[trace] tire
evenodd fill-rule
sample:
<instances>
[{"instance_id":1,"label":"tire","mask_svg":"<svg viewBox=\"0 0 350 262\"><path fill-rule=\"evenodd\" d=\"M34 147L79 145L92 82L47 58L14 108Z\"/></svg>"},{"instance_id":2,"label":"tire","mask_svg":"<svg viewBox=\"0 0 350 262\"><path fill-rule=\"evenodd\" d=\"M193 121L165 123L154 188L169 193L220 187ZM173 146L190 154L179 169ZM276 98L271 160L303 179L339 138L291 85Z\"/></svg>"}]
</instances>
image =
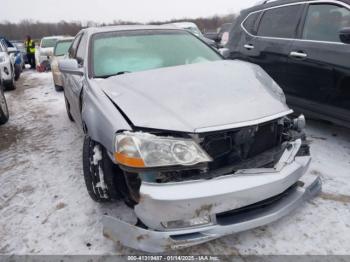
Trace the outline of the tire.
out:
<instances>
[{"instance_id":1,"label":"tire","mask_svg":"<svg viewBox=\"0 0 350 262\"><path fill-rule=\"evenodd\" d=\"M0 125L2 125L6 123L8 121L9 117L9 113L7 105L5 96L4 95L3 89L0 85Z\"/></svg>"},{"instance_id":2,"label":"tire","mask_svg":"<svg viewBox=\"0 0 350 262\"><path fill-rule=\"evenodd\" d=\"M83 149L83 168L84 178L87 190L90 196L94 201L99 202L109 202L120 199L120 195L117 188L116 183L116 176L121 175L120 173L118 174L117 166L111 161L105 149L99 144L95 142L86 135L84 142Z\"/></svg>"},{"instance_id":3,"label":"tire","mask_svg":"<svg viewBox=\"0 0 350 262\"><path fill-rule=\"evenodd\" d=\"M64 96L65 103L66 109L66 110L68 117L71 122L74 122L74 118L72 116L70 112L70 106L68 101L65 95Z\"/></svg>"},{"instance_id":4,"label":"tire","mask_svg":"<svg viewBox=\"0 0 350 262\"><path fill-rule=\"evenodd\" d=\"M63 91L63 87L58 85L55 85L55 90L58 92L62 92Z\"/></svg>"},{"instance_id":5,"label":"tire","mask_svg":"<svg viewBox=\"0 0 350 262\"><path fill-rule=\"evenodd\" d=\"M15 65L15 71L14 69L15 73L14 80L17 81L19 80L21 73L21 66L19 65Z\"/></svg>"},{"instance_id":6,"label":"tire","mask_svg":"<svg viewBox=\"0 0 350 262\"><path fill-rule=\"evenodd\" d=\"M4 86L6 90L15 90L16 86L15 88L15 74L14 76L13 72L10 73L12 73L12 77L11 80L3 81L3 86Z\"/></svg>"}]
</instances>

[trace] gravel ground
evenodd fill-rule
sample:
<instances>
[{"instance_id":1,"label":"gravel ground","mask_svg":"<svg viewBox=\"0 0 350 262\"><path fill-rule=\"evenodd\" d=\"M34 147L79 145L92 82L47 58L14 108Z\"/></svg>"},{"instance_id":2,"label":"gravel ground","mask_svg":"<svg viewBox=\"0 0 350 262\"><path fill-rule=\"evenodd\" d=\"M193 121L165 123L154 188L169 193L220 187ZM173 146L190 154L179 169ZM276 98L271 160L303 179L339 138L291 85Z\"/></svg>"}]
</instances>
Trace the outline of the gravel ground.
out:
<instances>
[{"instance_id":1,"label":"gravel ground","mask_svg":"<svg viewBox=\"0 0 350 262\"><path fill-rule=\"evenodd\" d=\"M6 93L11 116L10 122L0 128L0 254L141 254L139 252L120 246L102 236L101 216L106 213L128 219L128 210L122 203L106 204L98 204L90 200L84 185L81 156L83 135L75 125L68 120L64 106L63 93L55 93L50 73L37 73L27 71L22 76L15 91ZM312 148L313 162L309 172L321 175L324 183L323 192L320 196L302 206L294 213L270 225L246 232L226 237L198 246L176 252L173 254L233 254L237 255L256 254L350 254L350 133L347 129L315 121L309 121L307 130Z\"/></svg>"}]
</instances>

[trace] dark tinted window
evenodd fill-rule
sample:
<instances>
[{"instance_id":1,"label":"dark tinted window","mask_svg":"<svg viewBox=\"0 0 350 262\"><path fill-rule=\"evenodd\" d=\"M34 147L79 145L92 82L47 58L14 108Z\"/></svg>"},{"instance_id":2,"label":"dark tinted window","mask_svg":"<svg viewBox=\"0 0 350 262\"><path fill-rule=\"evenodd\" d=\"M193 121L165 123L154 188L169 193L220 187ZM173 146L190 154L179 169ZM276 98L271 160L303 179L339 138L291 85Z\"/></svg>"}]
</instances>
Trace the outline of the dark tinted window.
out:
<instances>
[{"instance_id":1,"label":"dark tinted window","mask_svg":"<svg viewBox=\"0 0 350 262\"><path fill-rule=\"evenodd\" d=\"M78 35L74 40L70 48L69 49L69 58L75 58L76 52L79 42L81 38L81 35Z\"/></svg>"},{"instance_id":2,"label":"dark tinted window","mask_svg":"<svg viewBox=\"0 0 350 262\"><path fill-rule=\"evenodd\" d=\"M252 34L256 34L256 25L257 21L261 14L261 12L257 13L250 14L244 22L243 25L246 30L250 33Z\"/></svg>"},{"instance_id":3,"label":"dark tinted window","mask_svg":"<svg viewBox=\"0 0 350 262\"><path fill-rule=\"evenodd\" d=\"M259 36L275 37L284 38L294 38L296 34L297 27L300 17L300 12L303 5L292 5L294 6L281 7L268 10L264 13L259 26L258 33Z\"/></svg>"},{"instance_id":4,"label":"dark tinted window","mask_svg":"<svg viewBox=\"0 0 350 262\"><path fill-rule=\"evenodd\" d=\"M350 11L344 7L339 6L330 4L319 4L315 5L310 5L308 11L305 23L303 34L303 39L324 41L335 42L340 42L339 31L343 28L350 27Z\"/></svg>"}]
</instances>

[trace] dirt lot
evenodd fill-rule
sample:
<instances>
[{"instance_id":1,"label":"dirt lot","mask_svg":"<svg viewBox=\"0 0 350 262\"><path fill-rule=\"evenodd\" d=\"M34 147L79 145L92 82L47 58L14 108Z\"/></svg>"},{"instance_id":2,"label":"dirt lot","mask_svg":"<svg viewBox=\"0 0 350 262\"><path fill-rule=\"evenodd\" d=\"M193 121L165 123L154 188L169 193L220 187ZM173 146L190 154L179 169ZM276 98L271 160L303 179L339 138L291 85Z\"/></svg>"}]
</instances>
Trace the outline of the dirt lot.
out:
<instances>
[{"instance_id":1,"label":"dirt lot","mask_svg":"<svg viewBox=\"0 0 350 262\"><path fill-rule=\"evenodd\" d=\"M119 246L102 236L101 216L106 213L122 217L128 220L128 212L122 203L103 205L95 203L88 196L83 180L81 155L83 135L75 125L68 120L64 106L63 93L55 93L50 73L25 72L17 85L17 91L6 92L11 116L9 123L0 128L0 253L25 254L33 253L38 254L135 254L139 252ZM323 192L319 197L307 203L289 216L271 225L235 235L229 236L203 245L180 251L177 254L337 254L350 254L350 132L346 129L319 122L310 121L308 125L308 134L311 141L313 160L310 172L321 175L324 183Z\"/></svg>"}]
</instances>

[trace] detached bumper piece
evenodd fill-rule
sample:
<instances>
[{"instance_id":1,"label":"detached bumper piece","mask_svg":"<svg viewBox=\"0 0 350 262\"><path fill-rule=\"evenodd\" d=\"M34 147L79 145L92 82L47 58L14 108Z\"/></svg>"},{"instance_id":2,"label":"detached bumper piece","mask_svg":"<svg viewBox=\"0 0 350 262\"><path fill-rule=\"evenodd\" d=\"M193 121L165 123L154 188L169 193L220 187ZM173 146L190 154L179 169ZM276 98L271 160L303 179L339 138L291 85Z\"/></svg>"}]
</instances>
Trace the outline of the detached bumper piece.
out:
<instances>
[{"instance_id":1,"label":"detached bumper piece","mask_svg":"<svg viewBox=\"0 0 350 262\"><path fill-rule=\"evenodd\" d=\"M307 181L301 181L281 194L272 198L241 209L216 215L217 224L211 226L187 230L180 230L163 232L144 229L124 222L109 216L103 217L104 235L109 238L126 246L136 249L152 253L163 252L184 248L199 244L227 235L244 231L268 224L281 218L302 205L302 203L314 197L321 191L322 184L320 177L308 177Z\"/></svg>"}]
</instances>

